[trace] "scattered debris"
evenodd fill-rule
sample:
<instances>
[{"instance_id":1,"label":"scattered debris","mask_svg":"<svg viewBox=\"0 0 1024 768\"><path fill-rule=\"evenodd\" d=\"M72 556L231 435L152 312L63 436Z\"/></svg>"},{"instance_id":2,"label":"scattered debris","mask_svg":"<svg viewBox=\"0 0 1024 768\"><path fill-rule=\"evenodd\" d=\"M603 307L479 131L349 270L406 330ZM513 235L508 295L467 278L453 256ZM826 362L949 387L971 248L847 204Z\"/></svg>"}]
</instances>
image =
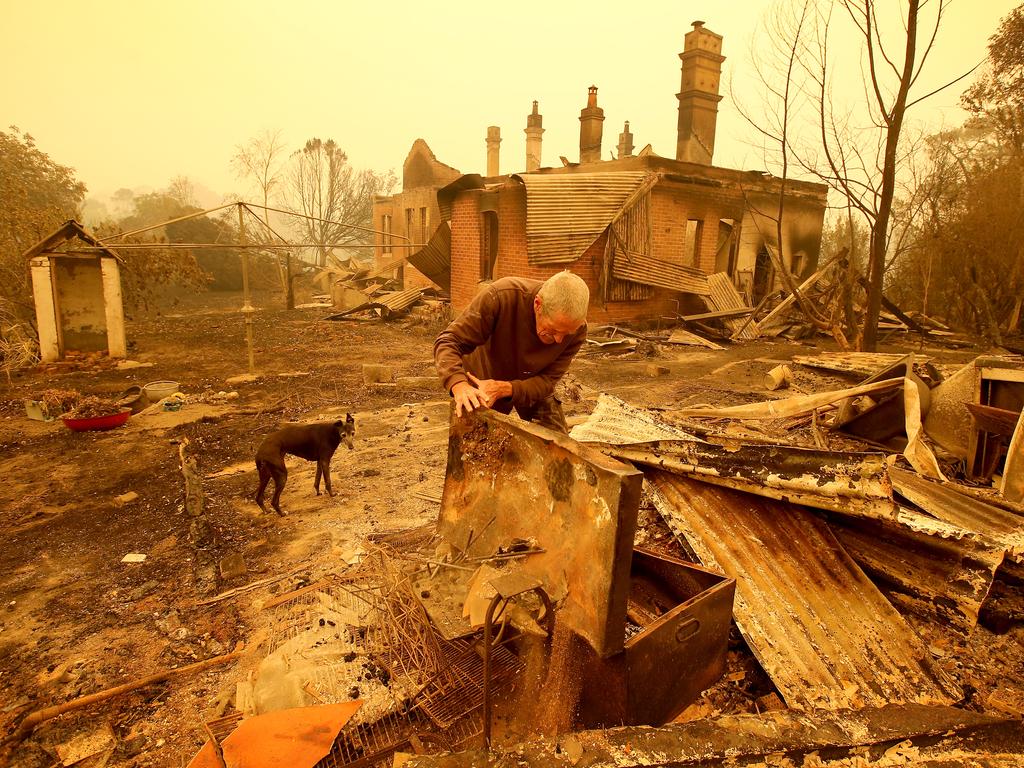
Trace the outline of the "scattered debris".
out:
<instances>
[{"instance_id":1,"label":"scattered debris","mask_svg":"<svg viewBox=\"0 0 1024 768\"><path fill-rule=\"evenodd\" d=\"M898 703L951 704L963 695L941 670L933 665L927 650L905 621L844 551L824 523L816 516L792 504L760 498L656 470L646 475L655 489L655 505L670 527L693 547L706 567L719 569L737 580L736 622L739 628L790 708L801 710L860 708Z\"/></svg>"},{"instance_id":2,"label":"scattered debris","mask_svg":"<svg viewBox=\"0 0 1024 768\"><path fill-rule=\"evenodd\" d=\"M139 493L132 491L130 491L115 497L114 501L117 506L122 507L135 501L139 498Z\"/></svg>"},{"instance_id":3,"label":"scattered debris","mask_svg":"<svg viewBox=\"0 0 1024 768\"><path fill-rule=\"evenodd\" d=\"M122 563L143 563L146 559L147 555L142 553L127 553L121 560Z\"/></svg>"}]
</instances>

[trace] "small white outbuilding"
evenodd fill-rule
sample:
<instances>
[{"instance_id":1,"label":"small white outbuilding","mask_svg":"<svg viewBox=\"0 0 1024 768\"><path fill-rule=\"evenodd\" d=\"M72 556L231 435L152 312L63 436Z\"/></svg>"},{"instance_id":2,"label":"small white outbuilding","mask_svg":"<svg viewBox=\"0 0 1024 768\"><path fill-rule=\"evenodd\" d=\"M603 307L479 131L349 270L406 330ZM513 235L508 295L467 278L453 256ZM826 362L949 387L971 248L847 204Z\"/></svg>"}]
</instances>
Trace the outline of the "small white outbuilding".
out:
<instances>
[{"instance_id":1,"label":"small white outbuilding","mask_svg":"<svg viewBox=\"0 0 1024 768\"><path fill-rule=\"evenodd\" d=\"M41 358L44 363L62 359L68 350L87 352L105 351L113 358L126 358L127 348L120 271L123 260L86 231L78 221L69 220L53 233L24 253L30 265ZM87 249L77 251L63 247L67 242L76 238L83 242Z\"/></svg>"}]
</instances>

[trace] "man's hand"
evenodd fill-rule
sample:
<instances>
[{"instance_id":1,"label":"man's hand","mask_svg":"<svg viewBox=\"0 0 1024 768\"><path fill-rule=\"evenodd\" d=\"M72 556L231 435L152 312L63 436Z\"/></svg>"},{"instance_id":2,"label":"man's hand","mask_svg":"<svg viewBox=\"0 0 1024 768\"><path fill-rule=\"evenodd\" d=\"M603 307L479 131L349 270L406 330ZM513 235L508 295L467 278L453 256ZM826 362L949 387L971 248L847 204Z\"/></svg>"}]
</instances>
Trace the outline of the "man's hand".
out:
<instances>
[{"instance_id":1,"label":"man's hand","mask_svg":"<svg viewBox=\"0 0 1024 768\"><path fill-rule=\"evenodd\" d=\"M478 408L489 408L499 399L512 396L512 386L510 382L487 379L481 380L467 372L470 382L459 382L453 386L452 393L456 407L456 416L460 417L464 412L468 413Z\"/></svg>"},{"instance_id":2,"label":"man's hand","mask_svg":"<svg viewBox=\"0 0 1024 768\"><path fill-rule=\"evenodd\" d=\"M455 384L452 388L451 392L455 402L455 413L456 417L461 417L464 411L468 413L478 408L488 407L483 393L469 382L462 381Z\"/></svg>"},{"instance_id":3,"label":"man's hand","mask_svg":"<svg viewBox=\"0 0 1024 768\"><path fill-rule=\"evenodd\" d=\"M472 374L467 372L467 375L482 395L487 407L491 407L499 399L512 396L512 386L510 382L490 379L481 380L477 378Z\"/></svg>"}]
</instances>

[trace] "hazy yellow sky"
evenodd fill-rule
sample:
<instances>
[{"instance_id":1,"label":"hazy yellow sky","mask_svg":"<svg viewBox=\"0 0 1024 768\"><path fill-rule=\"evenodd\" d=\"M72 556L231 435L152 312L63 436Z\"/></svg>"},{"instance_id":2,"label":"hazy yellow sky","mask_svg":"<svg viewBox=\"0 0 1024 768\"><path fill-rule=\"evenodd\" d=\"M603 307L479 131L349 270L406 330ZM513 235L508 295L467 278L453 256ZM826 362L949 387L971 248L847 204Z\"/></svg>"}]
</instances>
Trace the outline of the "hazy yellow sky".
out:
<instances>
[{"instance_id":1,"label":"hazy yellow sky","mask_svg":"<svg viewBox=\"0 0 1024 768\"><path fill-rule=\"evenodd\" d=\"M624 120L629 120L637 149L650 142L658 154L674 156L682 38L696 18L724 37L725 71L739 88L750 87L748 49L764 43L757 26L772 0L645 1L616 3L523 0L515 3L448 2L285 2L221 0L65 0L0 0L4 41L0 48L0 122L27 130L56 161L74 167L93 195L104 195L120 187L164 187L174 175L184 175L218 193L247 192L228 167L235 146L264 129L280 129L291 149L313 136L336 139L356 167L399 170L413 139L423 137L441 160L467 173L484 171L486 126L499 125L503 134L501 172L524 168L525 119L535 98L544 117L543 164L557 166L559 154L577 159L579 116L589 85L596 84L605 114L604 155L614 148ZM964 72L983 58L987 39L1019 0L953 0L934 55L916 90L920 95ZM721 105L715 165L744 168L764 167L759 152L742 140L749 131L726 96ZM916 108L914 117L931 125L959 123L958 96L966 80ZM850 88L857 88L858 70L849 67Z\"/></svg>"}]
</instances>

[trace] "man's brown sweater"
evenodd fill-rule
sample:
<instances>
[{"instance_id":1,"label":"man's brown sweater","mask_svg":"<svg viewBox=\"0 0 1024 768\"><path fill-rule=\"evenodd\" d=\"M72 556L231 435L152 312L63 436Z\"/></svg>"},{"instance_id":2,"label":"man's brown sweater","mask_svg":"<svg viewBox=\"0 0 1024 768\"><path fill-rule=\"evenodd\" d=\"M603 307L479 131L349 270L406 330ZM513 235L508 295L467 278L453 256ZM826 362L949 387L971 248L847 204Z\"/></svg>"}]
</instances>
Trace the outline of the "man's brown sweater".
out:
<instances>
[{"instance_id":1,"label":"man's brown sweater","mask_svg":"<svg viewBox=\"0 0 1024 768\"><path fill-rule=\"evenodd\" d=\"M545 344L538 338L533 303L543 281L521 278L509 277L497 280L477 295L468 308L441 333L434 344L435 363L442 383L448 393L459 381L467 381L466 370L478 378L512 382L512 404L518 408L528 408L552 394L557 383L586 339L586 324L558 344Z\"/></svg>"}]
</instances>

